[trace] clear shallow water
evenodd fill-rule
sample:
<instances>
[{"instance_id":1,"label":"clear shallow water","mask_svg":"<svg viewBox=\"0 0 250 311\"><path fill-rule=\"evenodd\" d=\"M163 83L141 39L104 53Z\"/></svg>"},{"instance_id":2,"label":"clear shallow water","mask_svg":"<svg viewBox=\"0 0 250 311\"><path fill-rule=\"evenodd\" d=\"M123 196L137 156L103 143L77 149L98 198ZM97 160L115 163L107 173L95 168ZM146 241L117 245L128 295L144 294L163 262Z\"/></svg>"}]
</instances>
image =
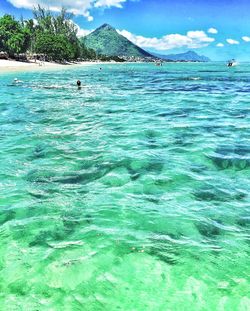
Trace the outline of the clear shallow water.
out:
<instances>
[{"instance_id":1,"label":"clear shallow water","mask_svg":"<svg viewBox=\"0 0 250 311\"><path fill-rule=\"evenodd\" d=\"M0 240L0 310L153 310L249 310L249 269L250 115L250 65L245 64L229 70L224 64L167 64L160 68L149 65L104 65L101 72L97 66L50 72L2 74L0 78ZM10 86L15 76L24 81L21 86ZM82 79L83 87L79 92L73 85L77 79Z\"/></svg>"}]
</instances>

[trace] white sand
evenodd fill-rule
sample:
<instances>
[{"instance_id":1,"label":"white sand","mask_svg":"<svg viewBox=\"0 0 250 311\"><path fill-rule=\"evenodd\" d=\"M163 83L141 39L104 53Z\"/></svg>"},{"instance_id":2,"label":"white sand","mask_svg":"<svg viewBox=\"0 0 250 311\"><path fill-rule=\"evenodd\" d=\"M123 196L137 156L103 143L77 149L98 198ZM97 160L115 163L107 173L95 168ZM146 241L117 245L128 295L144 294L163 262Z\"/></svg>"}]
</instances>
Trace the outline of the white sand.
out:
<instances>
[{"instance_id":1,"label":"white sand","mask_svg":"<svg viewBox=\"0 0 250 311\"><path fill-rule=\"evenodd\" d=\"M42 63L42 65L39 65L39 62L35 63L36 62L20 62L12 60L0 60L0 74L2 73L19 71L38 70L58 69L62 68L63 69L74 66L82 66L98 64L93 62L88 62L74 63L63 65L65 64L61 64L46 62Z\"/></svg>"}]
</instances>

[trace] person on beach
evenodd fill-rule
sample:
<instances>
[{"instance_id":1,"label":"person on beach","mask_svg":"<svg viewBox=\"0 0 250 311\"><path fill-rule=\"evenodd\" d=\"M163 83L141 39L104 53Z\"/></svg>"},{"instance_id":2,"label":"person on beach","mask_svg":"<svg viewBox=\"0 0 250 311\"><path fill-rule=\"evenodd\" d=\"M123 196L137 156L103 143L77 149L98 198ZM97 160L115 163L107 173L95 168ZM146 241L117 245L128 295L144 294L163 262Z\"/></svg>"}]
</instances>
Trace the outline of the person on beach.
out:
<instances>
[{"instance_id":1,"label":"person on beach","mask_svg":"<svg viewBox=\"0 0 250 311\"><path fill-rule=\"evenodd\" d=\"M82 89L81 88L81 81L79 79L77 82L78 90Z\"/></svg>"}]
</instances>

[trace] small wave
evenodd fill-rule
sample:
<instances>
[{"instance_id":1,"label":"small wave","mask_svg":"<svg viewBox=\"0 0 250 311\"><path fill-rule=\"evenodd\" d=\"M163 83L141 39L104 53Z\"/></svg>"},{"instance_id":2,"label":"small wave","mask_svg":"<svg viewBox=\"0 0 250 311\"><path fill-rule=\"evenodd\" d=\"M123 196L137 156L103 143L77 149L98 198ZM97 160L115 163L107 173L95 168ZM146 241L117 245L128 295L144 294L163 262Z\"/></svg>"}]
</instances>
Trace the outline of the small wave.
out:
<instances>
[{"instance_id":1,"label":"small wave","mask_svg":"<svg viewBox=\"0 0 250 311\"><path fill-rule=\"evenodd\" d=\"M201 77L190 77L189 80L201 80Z\"/></svg>"}]
</instances>

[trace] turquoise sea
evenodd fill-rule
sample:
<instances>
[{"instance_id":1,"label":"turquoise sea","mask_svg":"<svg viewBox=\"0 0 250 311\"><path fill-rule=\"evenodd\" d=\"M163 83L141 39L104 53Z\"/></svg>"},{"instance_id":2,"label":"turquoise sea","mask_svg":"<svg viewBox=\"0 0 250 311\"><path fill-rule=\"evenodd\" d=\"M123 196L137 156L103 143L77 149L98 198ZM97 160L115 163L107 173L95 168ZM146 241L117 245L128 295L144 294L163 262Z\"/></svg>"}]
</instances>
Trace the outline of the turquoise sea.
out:
<instances>
[{"instance_id":1,"label":"turquoise sea","mask_svg":"<svg viewBox=\"0 0 250 311\"><path fill-rule=\"evenodd\" d=\"M223 311L250 311L249 279L250 173L250 63L228 68L222 63L203 64L164 64L163 68L148 64L106 64L36 72L0 74L0 310L7 311L116 311ZM82 81L82 89L78 90L75 85L77 79ZM14 78L20 79L24 83L12 84Z\"/></svg>"}]
</instances>

